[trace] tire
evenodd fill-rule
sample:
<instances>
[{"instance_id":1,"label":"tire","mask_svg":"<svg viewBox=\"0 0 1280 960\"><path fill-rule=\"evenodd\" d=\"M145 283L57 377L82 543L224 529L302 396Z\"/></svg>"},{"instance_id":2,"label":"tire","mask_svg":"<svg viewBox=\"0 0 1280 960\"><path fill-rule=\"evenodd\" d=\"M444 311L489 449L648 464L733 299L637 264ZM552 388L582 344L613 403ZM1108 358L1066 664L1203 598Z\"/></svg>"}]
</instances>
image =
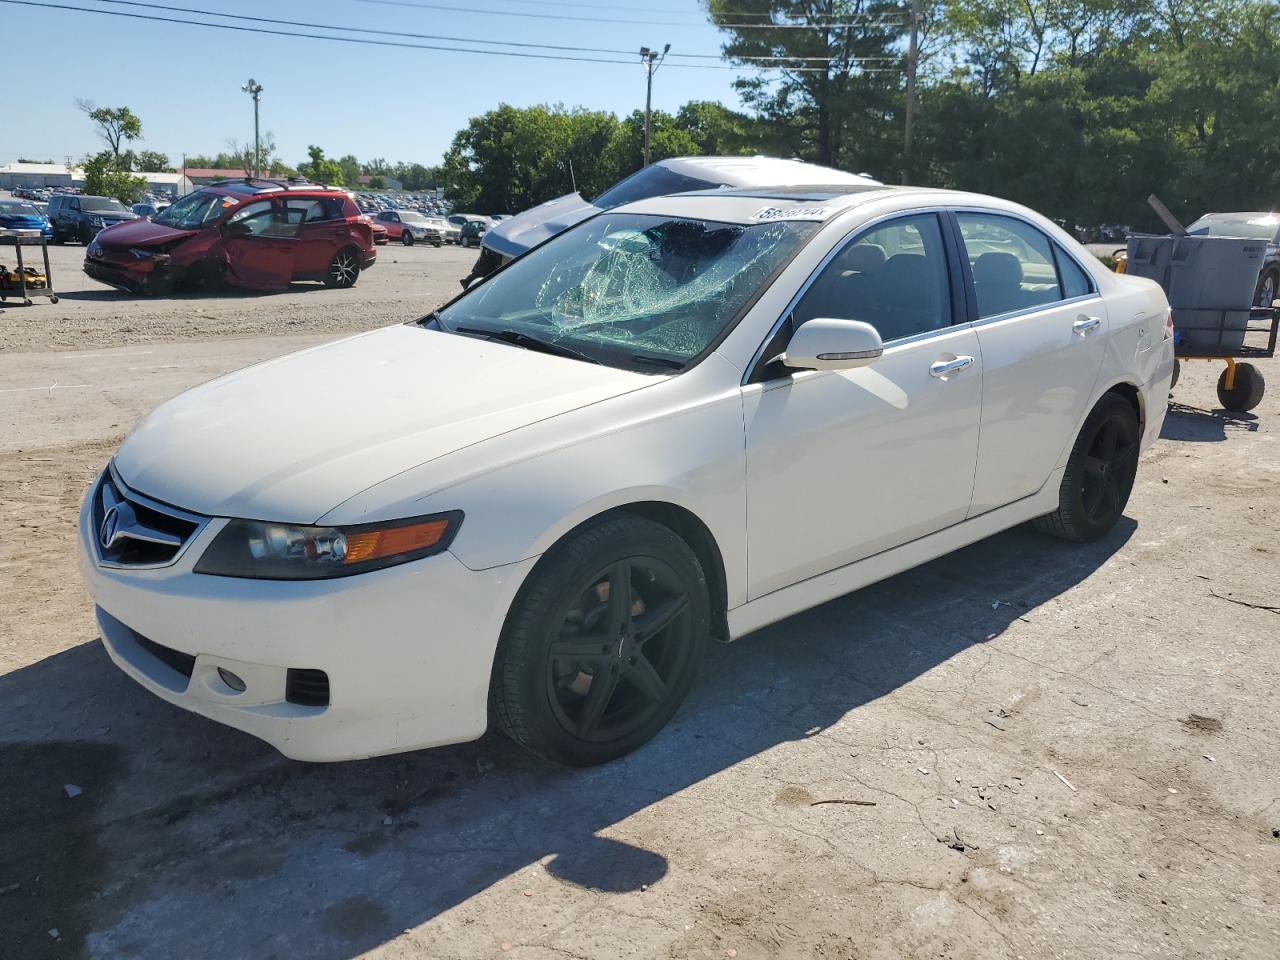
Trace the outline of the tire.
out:
<instances>
[{"instance_id":1,"label":"tire","mask_svg":"<svg viewBox=\"0 0 1280 960\"><path fill-rule=\"evenodd\" d=\"M1256 307L1270 308L1275 299L1280 299L1280 271L1273 269L1266 269L1260 275L1253 302Z\"/></svg>"},{"instance_id":2,"label":"tire","mask_svg":"<svg viewBox=\"0 0 1280 960\"><path fill-rule=\"evenodd\" d=\"M1224 409L1234 412L1247 412L1257 407L1263 398L1265 390L1265 382L1261 371L1250 363L1236 363L1233 390L1226 390L1227 370L1223 370L1217 385L1217 395Z\"/></svg>"},{"instance_id":3,"label":"tire","mask_svg":"<svg viewBox=\"0 0 1280 960\"><path fill-rule=\"evenodd\" d=\"M1086 419L1069 457L1060 487L1058 509L1033 521L1040 531L1071 541L1086 542L1097 540L1106 535L1120 518L1131 492L1136 473L1140 442L1138 418L1131 403L1119 394L1109 393L1102 397Z\"/></svg>"},{"instance_id":4,"label":"tire","mask_svg":"<svg viewBox=\"0 0 1280 960\"><path fill-rule=\"evenodd\" d=\"M1180 376L1180 361L1176 359L1175 360L1172 377L1170 386L1170 390L1177 386Z\"/></svg>"},{"instance_id":5,"label":"tire","mask_svg":"<svg viewBox=\"0 0 1280 960\"><path fill-rule=\"evenodd\" d=\"M438 240L433 242L433 246L438 249L443 246L443 241Z\"/></svg>"},{"instance_id":6,"label":"tire","mask_svg":"<svg viewBox=\"0 0 1280 960\"><path fill-rule=\"evenodd\" d=\"M409 247L413 246L415 241L413 235L407 229L401 233L401 240L404 246Z\"/></svg>"},{"instance_id":7,"label":"tire","mask_svg":"<svg viewBox=\"0 0 1280 960\"><path fill-rule=\"evenodd\" d=\"M360 256L354 247L348 247L338 250L326 271L324 282L327 287L334 288L348 288L354 286L360 273Z\"/></svg>"},{"instance_id":8,"label":"tire","mask_svg":"<svg viewBox=\"0 0 1280 960\"><path fill-rule=\"evenodd\" d=\"M490 691L491 712L501 729L520 746L546 759L575 766L590 766L614 760L640 747L662 729L678 709L692 685L710 633L710 599L705 575L692 549L670 529L634 515L615 512L577 530L551 550L536 567L509 611L496 655ZM622 602L622 587L625 582L631 603Z\"/></svg>"}]
</instances>

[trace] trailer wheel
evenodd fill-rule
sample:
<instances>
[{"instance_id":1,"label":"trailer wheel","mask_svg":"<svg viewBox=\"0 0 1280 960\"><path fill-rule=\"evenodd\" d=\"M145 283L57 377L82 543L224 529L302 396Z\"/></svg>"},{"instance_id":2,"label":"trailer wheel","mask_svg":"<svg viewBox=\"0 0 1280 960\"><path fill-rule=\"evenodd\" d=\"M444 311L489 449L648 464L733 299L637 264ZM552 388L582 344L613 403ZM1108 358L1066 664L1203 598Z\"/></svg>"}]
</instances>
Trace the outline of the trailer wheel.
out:
<instances>
[{"instance_id":1,"label":"trailer wheel","mask_svg":"<svg viewBox=\"0 0 1280 960\"><path fill-rule=\"evenodd\" d=\"M1235 367L1234 384L1231 390L1226 389L1228 371L1225 368L1218 381L1217 394L1220 402L1225 409L1234 412L1247 412L1258 406L1264 396L1265 382L1261 373L1254 365L1247 363L1237 363Z\"/></svg>"}]
</instances>

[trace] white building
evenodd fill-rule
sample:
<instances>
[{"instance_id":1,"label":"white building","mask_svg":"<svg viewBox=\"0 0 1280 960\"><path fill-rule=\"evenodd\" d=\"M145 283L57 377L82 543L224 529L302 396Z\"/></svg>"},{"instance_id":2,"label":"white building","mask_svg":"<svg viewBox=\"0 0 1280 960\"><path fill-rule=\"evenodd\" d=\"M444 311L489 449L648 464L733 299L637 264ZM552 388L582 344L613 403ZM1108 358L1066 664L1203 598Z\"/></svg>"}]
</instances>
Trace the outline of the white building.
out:
<instances>
[{"instance_id":1,"label":"white building","mask_svg":"<svg viewBox=\"0 0 1280 960\"><path fill-rule=\"evenodd\" d=\"M70 168L62 164L16 162L0 165L0 189L54 187L84 187L84 170L78 167ZM192 180L180 173L139 172L134 175L146 179L148 190L154 193L168 193L181 196L193 190Z\"/></svg>"}]
</instances>

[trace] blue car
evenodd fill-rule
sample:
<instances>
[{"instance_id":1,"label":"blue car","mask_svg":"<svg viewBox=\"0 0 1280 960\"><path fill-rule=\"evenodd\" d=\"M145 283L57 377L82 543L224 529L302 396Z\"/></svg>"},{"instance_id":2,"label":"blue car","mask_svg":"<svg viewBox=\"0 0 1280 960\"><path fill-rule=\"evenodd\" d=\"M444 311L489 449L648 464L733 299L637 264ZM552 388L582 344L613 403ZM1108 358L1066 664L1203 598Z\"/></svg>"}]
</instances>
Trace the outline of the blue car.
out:
<instances>
[{"instance_id":1,"label":"blue car","mask_svg":"<svg viewBox=\"0 0 1280 960\"><path fill-rule=\"evenodd\" d=\"M23 200L0 199L0 229L39 229L45 239L53 239L53 231L50 221L37 207Z\"/></svg>"}]
</instances>

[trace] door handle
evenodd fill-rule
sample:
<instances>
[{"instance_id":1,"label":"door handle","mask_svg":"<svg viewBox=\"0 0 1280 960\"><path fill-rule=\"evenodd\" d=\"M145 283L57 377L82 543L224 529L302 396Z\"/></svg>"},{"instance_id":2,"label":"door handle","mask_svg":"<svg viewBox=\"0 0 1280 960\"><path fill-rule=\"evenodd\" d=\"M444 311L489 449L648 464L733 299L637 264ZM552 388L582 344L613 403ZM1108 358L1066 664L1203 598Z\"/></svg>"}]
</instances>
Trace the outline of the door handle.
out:
<instances>
[{"instance_id":1,"label":"door handle","mask_svg":"<svg viewBox=\"0 0 1280 960\"><path fill-rule=\"evenodd\" d=\"M1073 324L1073 332L1082 336L1086 336L1092 331L1100 327L1102 323L1102 319L1098 317L1094 317L1080 316Z\"/></svg>"},{"instance_id":2,"label":"door handle","mask_svg":"<svg viewBox=\"0 0 1280 960\"><path fill-rule=\"evenodd\" d=\"M975 358L971 356L958 356L954 359L949 361L937 361L930 365L929 372L932 377L945 379L950 374L963 370L973 364Z\"/></svg>"}]
</instances>

